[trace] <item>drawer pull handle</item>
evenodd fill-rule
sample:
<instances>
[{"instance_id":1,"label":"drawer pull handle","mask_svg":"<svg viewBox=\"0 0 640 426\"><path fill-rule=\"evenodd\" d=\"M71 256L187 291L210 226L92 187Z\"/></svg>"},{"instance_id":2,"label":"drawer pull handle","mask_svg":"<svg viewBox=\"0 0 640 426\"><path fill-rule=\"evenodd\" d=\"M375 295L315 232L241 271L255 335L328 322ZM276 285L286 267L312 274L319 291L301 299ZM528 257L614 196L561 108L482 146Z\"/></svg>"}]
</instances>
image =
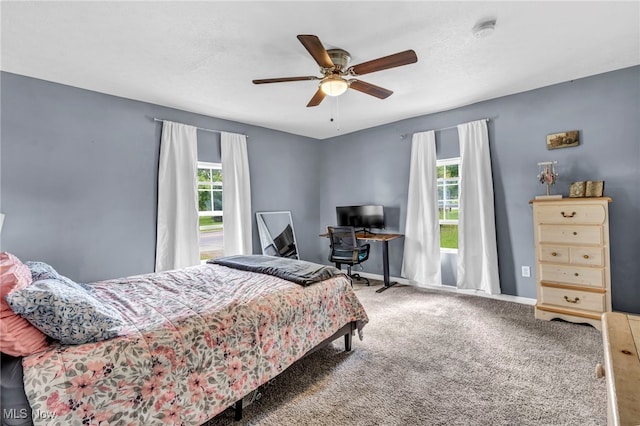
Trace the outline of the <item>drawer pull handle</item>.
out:
<instances>
[{"instance_id":1,"label":"drawer pull handle","mask_svg":"<svg viewBox=\"0 0 640 426\"><path fill-rule=\"evenodd\" d=\"M589 259L589 255L586 254L584 255L583 256L584 259Z\"/></svg>"},{"instance_id":2,"label":"drawer pull handle","mask_svg":"<svg viewBox=\"0 0 640 426\"><path fill-rule=\"evenodd\" d=\"M574 276L577 276L575 277L579 276L579 273L575 272L577 273L574 273Z\"/></svg>"},{"instance_id":3,"label":"drawer pull handle","mask_svg":"<svg viewBox=\"0 0 640 426\"><path fill-rule=\"evenodd\" d=\"M551 255L555 257L556 256L559 254L556 252L552 252Z\"/></svg>"},{"instance_id":4,"label":"drawer pull handle","mask_svg":"<svg viewBox=\"0 0 640 426\"><path fill-rule=\"evenodd\" d=\"M574 230L573 235L577 235L577 232L575 231Z\"/></svg>"},{"instance_id":5,"label":"drawer pull handle","mask_svg":"<svg viewBox=\"0 0 640 426\"><path fill-rule=\"evenodd\" d=\"M579 297L575 297L572 301L568 296L564 296L565 301L567 301L569 303L574 303L574 304L579 302Z\"/></svg>"},{"instance_id":6,"label":"drawer pull handle","mask_svg":"<svg viewBox=\"0 0 640 426\"><path fill-rule=\"evenodd\" d=\"M576 214L576 212L575 211L570 214L566 214L563 210L561 213L563 217L568 218L573 218Z\"/></svg>"}]
</instances>

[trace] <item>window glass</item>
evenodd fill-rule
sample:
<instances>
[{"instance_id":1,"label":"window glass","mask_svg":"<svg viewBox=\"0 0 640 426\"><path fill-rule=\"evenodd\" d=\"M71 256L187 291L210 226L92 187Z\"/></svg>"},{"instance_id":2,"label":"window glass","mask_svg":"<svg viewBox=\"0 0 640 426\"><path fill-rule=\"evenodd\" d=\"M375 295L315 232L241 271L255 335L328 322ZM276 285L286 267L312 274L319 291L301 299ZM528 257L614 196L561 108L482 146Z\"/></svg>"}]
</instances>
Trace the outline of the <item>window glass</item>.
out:
<instances>
[{"instance_id":1,"label":"window glass","mask_svg":"<svg viewBox=\"0 0 640 426\"><path fill-rule=\"evenodd\" d=\"M440 229L440 247L448 249L457 250L458 246L458 226L459 204L459 158L437 160L437 180L438 202Z\"/></svg>"},{"instance_id":2,"label":"window glass","mask_svg":"<svg viewBox=\"0 0 640 426\"><path fill-rule=\"evenodd\" d=\"M198 162L198 198L199 220L200 244L200 257L202 261L223 256L224 252L223 243L224 235L222 201L222 194L223 188L221 163L212 163Z\"/></svg>"}]
</instances>

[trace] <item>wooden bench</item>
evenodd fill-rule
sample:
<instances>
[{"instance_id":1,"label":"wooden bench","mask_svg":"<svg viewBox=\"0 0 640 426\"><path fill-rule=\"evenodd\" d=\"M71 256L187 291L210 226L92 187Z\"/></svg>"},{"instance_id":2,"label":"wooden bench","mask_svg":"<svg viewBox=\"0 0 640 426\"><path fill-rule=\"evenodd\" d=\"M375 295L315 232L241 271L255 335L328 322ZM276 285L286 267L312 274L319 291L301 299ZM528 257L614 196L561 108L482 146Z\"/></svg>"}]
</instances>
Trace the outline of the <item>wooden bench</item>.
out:
<instances>
[{"instance_id":1,"label":"wooden bench","mask_svg":"<svg viewBox=\"0 0 640 426\"><path fill-rule=\"evenodd\" d=\"M607 312L602 315L602 329L605 363L604 369L599 364L597 373L599 377L606 376L608 403L608 424L616 426L636 426L640 424L640 316L614 312Z\"/></svg>"}]
</instances>

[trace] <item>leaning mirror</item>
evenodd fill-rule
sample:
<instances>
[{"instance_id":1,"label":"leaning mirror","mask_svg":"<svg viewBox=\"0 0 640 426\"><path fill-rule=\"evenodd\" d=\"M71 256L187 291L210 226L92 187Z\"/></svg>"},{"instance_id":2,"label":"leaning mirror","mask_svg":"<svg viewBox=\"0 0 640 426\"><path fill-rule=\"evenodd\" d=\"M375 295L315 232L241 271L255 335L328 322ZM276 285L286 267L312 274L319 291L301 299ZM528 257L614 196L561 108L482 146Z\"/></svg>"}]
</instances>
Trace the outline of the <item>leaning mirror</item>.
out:
<instances>
[{"instance_id":1,"label":"leaning mirror","mask_svg":"<svg viewBox=\"0 0 640 426\"><path fill-rule=\"evenodd\" d=\"M275 256L299 259L292 218L290 211L274 211L272 212L256 212L256 218L262 252L263 255Z\"/></svg>"}]
</instances>

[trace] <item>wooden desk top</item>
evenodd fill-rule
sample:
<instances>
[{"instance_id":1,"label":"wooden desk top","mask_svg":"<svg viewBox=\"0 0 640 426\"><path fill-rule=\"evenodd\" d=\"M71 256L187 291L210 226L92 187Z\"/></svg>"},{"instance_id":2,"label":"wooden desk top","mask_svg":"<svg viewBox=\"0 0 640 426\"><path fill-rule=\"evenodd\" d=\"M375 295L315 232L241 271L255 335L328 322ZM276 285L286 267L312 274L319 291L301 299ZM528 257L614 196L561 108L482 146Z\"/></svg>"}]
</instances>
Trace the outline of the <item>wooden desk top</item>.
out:
<instances>
[{"instance_id":1,"label":"wooden desk top","mask_svg":"<svg viewBox=\"0 0 640 426\"><path fill-rule=\"evenodd\" d=\"M602 315L603 327L603 336L606 372L609 401L609 424L616 425L640 425L640 316L615 312L607 312Z\"/></svg>"},{"instance_id":2,"label":"wooden desk top","mask_svg":"<svg viewBox=\"0 0 640 426\"><path fill-rule=\"evenodd\" d=\"M404 234L394 233L378 233L374 234L370 233L366 233L361 231L356 233L356 238L360 240L367 241L389 241L398 238L404 237ZM329 237L329 233L320 234L320 237Z\"/></svg>"},{"instance_id":3,"label":"wooden desk top","mask_svg":"<svg viewBox=\"0 0 640 426\"><path fill-rule=\"evenodd\" d=\"M398 238L404 237L404 234L392 233L376 233L376 234L361 232L356 232L356 238L365 241L389 241Z\"/></svg>"}]
</instances>

